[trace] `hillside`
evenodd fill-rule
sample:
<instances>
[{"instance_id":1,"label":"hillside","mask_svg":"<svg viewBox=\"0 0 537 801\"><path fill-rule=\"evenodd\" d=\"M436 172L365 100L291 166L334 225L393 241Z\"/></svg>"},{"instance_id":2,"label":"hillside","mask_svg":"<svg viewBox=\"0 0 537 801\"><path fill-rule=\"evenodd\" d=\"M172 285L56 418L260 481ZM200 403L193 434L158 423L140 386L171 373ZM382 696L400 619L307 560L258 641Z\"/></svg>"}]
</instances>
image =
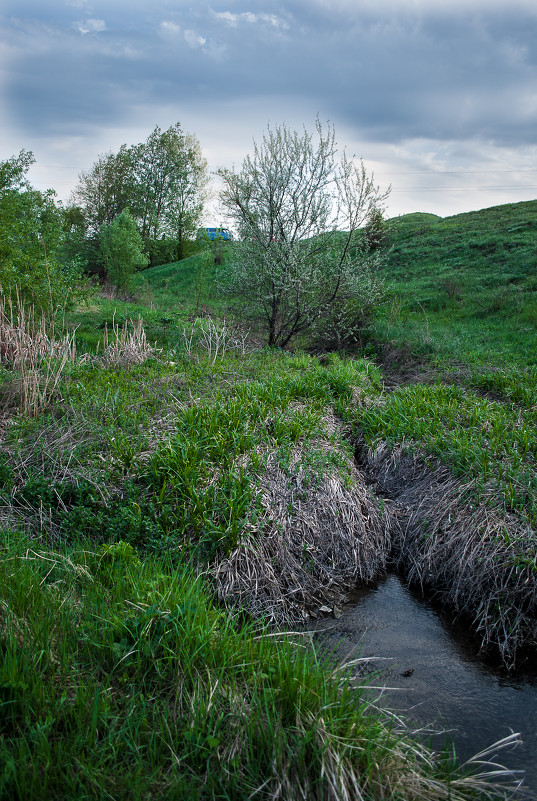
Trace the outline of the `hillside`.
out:
<instances>
[{"instance_id":1,"label":"hillside","mask_svg":"<svg viewBox=\"0 0 537 801\"><path fill-rule=\"evenodd\" d=\"M515 285L531 291L537 290L536 272L537 256L535 249L537 233L537 200L502 206L443 218L425 214L411 214L390 220L392 250L387 273L393 280L429 278L427 286L432 290L446 290L439 283L451 279L470 289L475 285L481 290Z\"/></svg>"},{"instance_id":2,"label":"hillside","mask_svg":"<svg viewBox=\"0 0 537 801\"><path fill-rule=\"evenodd\" d=\"M469 363L486 362L515 362L522 366L536 364L535 328L537 319L537 200L501 206L441 219L433 215L413 214L389 220L391 252L383 274L390 287L390 304L376 330L377 338L411 346L416 355L430 355Z\"/></svg>"}]
</instances>

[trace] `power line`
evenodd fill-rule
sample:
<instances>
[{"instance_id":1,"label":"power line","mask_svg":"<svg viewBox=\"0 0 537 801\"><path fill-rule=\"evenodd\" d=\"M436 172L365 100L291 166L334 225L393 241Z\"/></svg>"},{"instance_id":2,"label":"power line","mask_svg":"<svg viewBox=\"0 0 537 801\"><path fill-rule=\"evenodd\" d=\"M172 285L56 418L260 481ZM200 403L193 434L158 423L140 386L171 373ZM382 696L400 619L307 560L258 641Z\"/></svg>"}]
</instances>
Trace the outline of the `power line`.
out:
<instances>
[{"instance_id":1,"label":"power line","mask_svg":"<svg viewBox=\"0 0 537 801\"><path fill-rule=\"evenodd\" d=\"M511 170L448 170L444 171L412 172L379 172L375 171L375 175L418 175L439 176L453 174L491 174L504 173L515 174L531 172L537 172L537 169L523 168L525 169Z\"/></svg>"},{"instance_id":2,"label":"power line","mask_svg":"<svg viewBox=\"0 0 537 801\"><path fill-rule=\"evenodd\" d=\"M391 192L394 193L422 191L454 191L463 192L486 191L510 191L533 190L537 189L537 186L527 185L529 186L492 186L470 187L415 187L399 189L392 189Z\"/></svg>"}]
</instances>

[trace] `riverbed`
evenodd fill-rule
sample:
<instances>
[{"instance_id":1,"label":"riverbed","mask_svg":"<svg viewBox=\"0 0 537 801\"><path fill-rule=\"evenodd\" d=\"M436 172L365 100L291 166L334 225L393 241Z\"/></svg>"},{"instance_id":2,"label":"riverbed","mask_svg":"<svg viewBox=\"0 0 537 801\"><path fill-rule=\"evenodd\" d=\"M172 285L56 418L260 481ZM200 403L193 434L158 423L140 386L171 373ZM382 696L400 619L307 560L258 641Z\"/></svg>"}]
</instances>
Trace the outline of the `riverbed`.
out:
<instances>
[{"instance_id":1,"label":"riverbed","mask_svg":"<svg viewBox=\"0 0 537 801\"><path fill-rule=\"evenodd\" d=\"M402 714L411 728L431 727L448 733L433 735L433 747L440 747L448 737L453 743L460 761L464 761L512 732L521 733L522 743L500 753L498 760L510 770L525 770L525 783L533 799L537 799L537 664L529 661L524 673L510 673L479 656L475 641L464 627L452 625L442 611L404 586L398 575L390 574L371 588L357 591L343 609L340 619L322 619L315 624L324 645L336 649L338 659L347 660L359 657L377 657L366 665L366 671L382 671L372 683L386 688L382 696L382 705Z\"/></svg>"}]
</instances>

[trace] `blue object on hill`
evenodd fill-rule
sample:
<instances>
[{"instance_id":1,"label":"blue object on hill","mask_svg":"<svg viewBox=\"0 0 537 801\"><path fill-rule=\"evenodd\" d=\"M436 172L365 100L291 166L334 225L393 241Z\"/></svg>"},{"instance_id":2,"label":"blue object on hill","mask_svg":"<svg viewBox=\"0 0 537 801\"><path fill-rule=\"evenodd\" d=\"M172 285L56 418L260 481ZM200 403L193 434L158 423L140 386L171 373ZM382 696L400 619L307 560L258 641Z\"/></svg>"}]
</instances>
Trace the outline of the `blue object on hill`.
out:
<instances>
[{"instance_id":1,"label":"blue object on hill","mask_svg":"<svg viewBox=\"0 0 537 801\"><path fill-rule=\"evenodd\" d=\"M198 229L197 234L197 239L208 238L213 241L218 238L222 238L226 241L229 241L233 239L233 235L230 230L226 228L212 227Z\"/></svg>"}]
</instances>

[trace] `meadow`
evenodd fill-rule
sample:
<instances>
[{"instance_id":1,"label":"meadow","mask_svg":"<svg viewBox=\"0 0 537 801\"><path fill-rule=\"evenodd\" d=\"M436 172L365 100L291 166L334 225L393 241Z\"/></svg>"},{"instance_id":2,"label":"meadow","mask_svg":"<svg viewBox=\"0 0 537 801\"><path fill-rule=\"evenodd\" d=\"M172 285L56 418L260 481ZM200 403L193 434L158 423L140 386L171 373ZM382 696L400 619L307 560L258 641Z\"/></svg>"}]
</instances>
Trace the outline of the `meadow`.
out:
<instances>
[{"instance_id":1,"label":"meadow","mask_svg":"<svg viewBox=\"0 0 537 801\"><path fill-rule=\"evenodd\" d=\"M293 351L269 351L257 334L229 316L215 282L215 269L203 254L142 272L130 301L96 297L72 314L73 337L52 351L43 340L37 361L28 368L29 343L17 331L22 321L2 319L4 340L19 348L0 375L2 397L0 631L3 658L1 680L0 796L5 798L380 799L502 798L507 792L488 782L479 763L458 766L451 753L435 754L409 735L376 701L356 665L338 666L313 648L306 624L320 614L335 613L351 587L369 582L394 562L411 582L434 589L455 612L468 617L483 643L513 667L519 651L536 643L535 460L535 215L537 201L443 220L428 215L410 215L390 223L391 254L384 270L390 298L352 353L313 353L305 340Z\"/></svg>"}]
</instances>

